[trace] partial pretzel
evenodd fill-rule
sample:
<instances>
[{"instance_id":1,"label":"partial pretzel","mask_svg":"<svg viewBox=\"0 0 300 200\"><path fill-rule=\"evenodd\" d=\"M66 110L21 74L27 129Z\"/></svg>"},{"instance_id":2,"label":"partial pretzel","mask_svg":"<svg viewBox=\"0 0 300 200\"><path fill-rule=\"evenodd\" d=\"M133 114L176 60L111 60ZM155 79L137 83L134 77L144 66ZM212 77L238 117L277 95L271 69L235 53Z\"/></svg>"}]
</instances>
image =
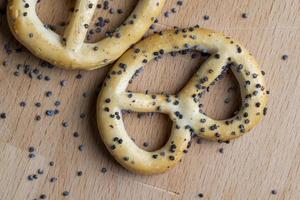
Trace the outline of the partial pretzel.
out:
<instances>
[{"instance_id":1,"label":"partial pretzel","mask_svg":"<svg viewBox=\"0 0 300 200\"><path fill-rule=\"evenodd\" d=\"M15 37L36 56L62 68L91 70L105 66L119 58L130 46L140 40L162 10L165 0L139 0L137 6L127 20L109 36L102 40L96 43L85 43L84 40L97 5L98 0L77 0L72 17L67 27L63 37L50 30L41 22L36 13L36 6L37 0L9 0L8 9L8 20L10 28Z\"/></svg>"},{"instance_id":2,"label":"partial pretzel","mask_svg":"<svg viewBox=\"0 0 300 200\"><path fill-rule=\"evenodd\" d=\"M97 120L100 133L105 144L117 161L130 171L145 174L152 174L161 173L174 166L182 157L183 153L187 152L191 138L194 134L207 139L221 141L226 141L238 137L251 130L262 118L266 114L267 94L262 74L255 60L247 50L237 42L219 33L195 27L194 28L172 30L153 35L137 44L134 48L127 51L117 62L107 76L98 99L97 110ZM159 58L168 52L190 49L208 52L212 54L183 89L176 95L146 94L126 92L128 84L137 71L154 58ZM157 112L167 114L174 123L170 138L165 146L155 152L148 152L138 147L127 134L122 119L121 110L128 110L136 112ZM199 107L199 99L207 89L225 70L231 68L239 83L242 97L242 105L237 115L227 120L214 120L202 113Z\"/></svg>"}]
</instances>

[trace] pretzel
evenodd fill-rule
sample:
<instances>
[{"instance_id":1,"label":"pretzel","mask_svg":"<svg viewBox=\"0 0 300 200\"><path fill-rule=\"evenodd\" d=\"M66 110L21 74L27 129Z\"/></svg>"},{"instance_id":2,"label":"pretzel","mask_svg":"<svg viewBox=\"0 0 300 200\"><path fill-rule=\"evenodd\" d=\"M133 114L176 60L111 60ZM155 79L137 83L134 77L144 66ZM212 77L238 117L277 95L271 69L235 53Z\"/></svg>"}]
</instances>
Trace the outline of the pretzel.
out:
<instances>
[{"instance_id":1,"label":"pretzel","mask_svg":"<svg viewBox=\"0 0 300 200\"><path fill-rule=\"evenodd\" d=\"M191 28L170 30L153 35L142 41L126 52L116 63L108 74L98 98L97 107L97 123L102 138L106 146L118 162L130 171L143 174L152 174L161 173L176 165L188 148L193 135L212 140L225 141L239 137L252 129L262 118L266 113L267 95L263 75L251 54L239 43L224 35L210 30L200 29L196 26ZM204 63L179 93L175 95L147 94L127 92L126 88L138 71L150 61L158 58L167 53L187 49L209 52L211 55ZM157 112L167 114L173 122L171 135L166 144L160 149L152 152L148 152L138 147L126 132L122 119L122 110L137 112ZM242 97L242 105L236 116L225 120L214 120L202 113L199 107L199 99L213 82L219 79L222 74L228 69L232 70L239 83Z\"/></svg>"},{"instance_id":2,"label":"pretzel","mask_svg":"<svg viewBox=\"0 0 300 200\"><path fill-rule=\"evenodd\" d=\"M105 66L114 61L119 57L133 44L140 40L162 10L165 0L140 0L132 13L124 23L105 39L95 43L85 43L84 41L91 20L95 11L98 0L77 0L72 16L63 36L62 37L45 27L36 14L36 4L40 0L9 0L8 9L8 20L10 28L15 37L36 56L62 68L71 69L78 69L91 70Z\"/></svg>"}]
</instances>

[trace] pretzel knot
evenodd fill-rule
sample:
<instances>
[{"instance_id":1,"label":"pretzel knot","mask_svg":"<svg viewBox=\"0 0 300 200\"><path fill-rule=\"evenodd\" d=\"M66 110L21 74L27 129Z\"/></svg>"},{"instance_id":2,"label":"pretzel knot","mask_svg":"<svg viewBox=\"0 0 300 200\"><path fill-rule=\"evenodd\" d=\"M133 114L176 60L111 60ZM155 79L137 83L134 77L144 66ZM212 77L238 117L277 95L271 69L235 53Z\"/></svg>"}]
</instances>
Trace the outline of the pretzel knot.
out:
<instances>
[{"instance_id":1,"label":"pretzel knot","mask_svg":"<svg viewBox=\"0 0 300 200\"><path fill-rule=\"evenodd\" d=\"M262 118L266 113L267 96L263 75L254 59L245 48L230 38L212 31L194 27L189 29L171 30L150 36L125 53L116 63L108 75L98 98L97 111L97 120L100 133L105 144L117 161L130 171L145 174L161 173L174 166L182 157L183 153L187 152L192 135L196 135L207 139L225 141L238 137L251 130ZM167 53L187 49L210 52L210 56L193 76L182 90L177 95L146 94L126 92L127 87L132 78L146 63ZM153 152L148 152L138 147L128 135L123 124L121 110L127 110L137 112L157 112L167 114L173 122L171 135L166 144L160 149ZM227 68L232 70L239 83L242 97L242 105L237 115L227 120L214 120L207 116L199 110L199 99L207 89Z\"/></svg>"},{"instance_id":2,"label":"pretzel knot","mask_svg":"<svg viewBox=\"0 0 300 200\"><path fill-rule=\"evenodd\" d=\"M94 14L98 0L77 0L74 9L72 16L67 26L63 38L51 30L41 22L36 13L36 5L39 0L9 0L8 9L8 20L10 28L15 37L36 56L60 67L65 68L90 70L102 67L114 61L119 57L133 44L140 40L162 10L165 0L140 0L132 13L124 23L113 32L109 33L105 39L95 43L86 43L84 42L89 26Z\"/></svg>"}]
</instances>

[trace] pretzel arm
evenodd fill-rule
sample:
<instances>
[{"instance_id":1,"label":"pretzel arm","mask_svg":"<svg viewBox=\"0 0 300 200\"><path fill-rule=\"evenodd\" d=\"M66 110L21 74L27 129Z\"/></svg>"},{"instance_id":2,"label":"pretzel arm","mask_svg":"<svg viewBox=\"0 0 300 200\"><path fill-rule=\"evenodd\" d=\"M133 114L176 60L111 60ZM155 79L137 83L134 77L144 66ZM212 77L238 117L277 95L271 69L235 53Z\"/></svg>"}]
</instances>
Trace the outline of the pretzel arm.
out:
<instances>
[{"instance_id":1,"label":"pretzel arm","mask_svg":"<svg viewBox=\"0 0 300 200\"><path fill-rule=\"evenodd\" d=\"M194 94L199 94L205 91L218 77L225 70L227 62L227 59L223 52L221 57L216 58L216 55L220 55L217 53L208 58L201 66L197 72L195 73L187 84L180 92L186 96L191 96Z\"/></svg>"},{"instance_id":2,"label":"pretzel arm","mask_svg":"<svg viewBox=\"0 0 300 200\"><path fill-rule=\"evenodd\" d=\"M167 97L163 95L157 94L153 95L149 94L133 93L124 92L124 93L120 95L118 99L119 103L119 107L124 110L128 110L136 112L166 112L169 110L169 106L167 101Z\"/></svg>"},{"instance_id":3,"label":"pretzel arm","mask_svg":"<svg viewBox=\"0 0 300 200\"><path fill-rule=\"evenodd\" d=\"M71 19L68 25L64 34L64 38L66 45L67 48L73 50L71 51L76 51L81 48L84 42L89 26L90 23L94 14L98 0L77 0L76 3Z\"/></svg>"}]
</instances>

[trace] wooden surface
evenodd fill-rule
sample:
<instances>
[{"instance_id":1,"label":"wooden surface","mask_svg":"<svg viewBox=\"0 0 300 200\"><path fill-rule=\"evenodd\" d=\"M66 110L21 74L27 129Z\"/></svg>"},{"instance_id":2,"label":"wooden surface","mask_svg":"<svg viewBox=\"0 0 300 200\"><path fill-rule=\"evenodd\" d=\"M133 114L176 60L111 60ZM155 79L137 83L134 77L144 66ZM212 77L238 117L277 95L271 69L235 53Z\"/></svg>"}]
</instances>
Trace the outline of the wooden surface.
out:
<instances>
[{"instance_id":1,"label":"wooden surface","mask_svg":"<svg viewBox=\"0 0 300 200\"><path fill-rule=\"evenodd\" d=\"M20 47L9 32L5 15L0 17L0 113L6 112L6 119L0 119L0 200L30 200L45 194L48 199L64 199L61 192L70 191L69 196L65 199L123 199L199 199L198 194L203 193L203 199L219 200L244 199L282 199L295 200L300 198L300 68L300 4L299 0L248 0L231 0L221 1L185 0L182 7L176 6L177 0L169 0L165 8L165 12L174 7L178 11L167 18L162 14L156 27L156 31L176 26L184 27L198 24L203 27L221 31L240 41L251 51L266 73L267 84L271 91L268 114L260 125L250 133L229 144L222 144L204 141L198 144L196 137L189 152L178 166L164 174L149 177L132 174L123 169L108 153L100 139L96 125L95 114L97 91L109 67L90 72L76 71L66 71L56 68L50 69L39 66L40 61L25 50L20 53L13 52L9 56L4 49L5 43L13 49ZM144 71L128 89L135 91L164 92L174 93L182 87L196 68L201 65L201 58L192 59L189 55L175 57L165 56L161 61L148 64ZM152 116L131 114L126 114L125 119L128 132L143 149L154 150L163 145L170 131L170 123L166 116L156 114ZM210 92L203 99L204 110L210 116L221 119L231 116L239 105L239 94L236 89L228 91L228 87L237 86L231 74L214 86ZM72 0L43 0L37 10L44 23L56 25L67 19ZM111 19L107 30L120 24L130 12L137 1L131 0L122 1L112 0L112 7L127 9L123 15L111 15L102 9L97 13ZM27 75L22 73L17 77L13 75L17 64L28 64L37 69L44 75L49 75L50 81L31 79ZM55 109L54 102L60 99L59 114L53 117L45 116L46 109ZM44 175L38 175L38 179L33 181L26 180L28 175L36 174L39 168L44 170ZM29 146L35 147L35 158L29 159ZM60 86L60 80L67 80L67 86ZM53 95L49 97L44 96L46 91L52 91ZM78 138L72 137L75 130L80 134ZM50 177L58 177L55 183L50 182ZM284 53L289 56L287 60L280 59ZM203 20L203 15L210 15L210 20ZM27 102L25 107L18 106L21 101ZM41 107L37 109L34 102L41 102ZM83 151L77 150L80 144L84 144ZM0 0L0 8L4 8L4 0ZM245 19L240 16L245 12L249 16ZM68 127L61 126L63 121L68 122ZM100 34L92 39L96 40L104 36ZM81 113L87 114L84 119L79 118ZM149 142L149 147L143 147L143 142ZM101 173L101 168L107 168L107 173ZM77 171L83 171L83 176L77 176ZM35 120L36 115L42 116L40 121ZM231 100L227 105L224 101L227 97ZM81 79L75 78L79 73L83 75ZM54 166L49 166L49 161L54 161ZM62 34L63 28L58 28L58 32ZM277 195L271 194L272 189L276 191ZM88 93L87 97L83 97L83 93ZM223 148L223 155L218 151Z\"/></svg>"}]
</instances>

